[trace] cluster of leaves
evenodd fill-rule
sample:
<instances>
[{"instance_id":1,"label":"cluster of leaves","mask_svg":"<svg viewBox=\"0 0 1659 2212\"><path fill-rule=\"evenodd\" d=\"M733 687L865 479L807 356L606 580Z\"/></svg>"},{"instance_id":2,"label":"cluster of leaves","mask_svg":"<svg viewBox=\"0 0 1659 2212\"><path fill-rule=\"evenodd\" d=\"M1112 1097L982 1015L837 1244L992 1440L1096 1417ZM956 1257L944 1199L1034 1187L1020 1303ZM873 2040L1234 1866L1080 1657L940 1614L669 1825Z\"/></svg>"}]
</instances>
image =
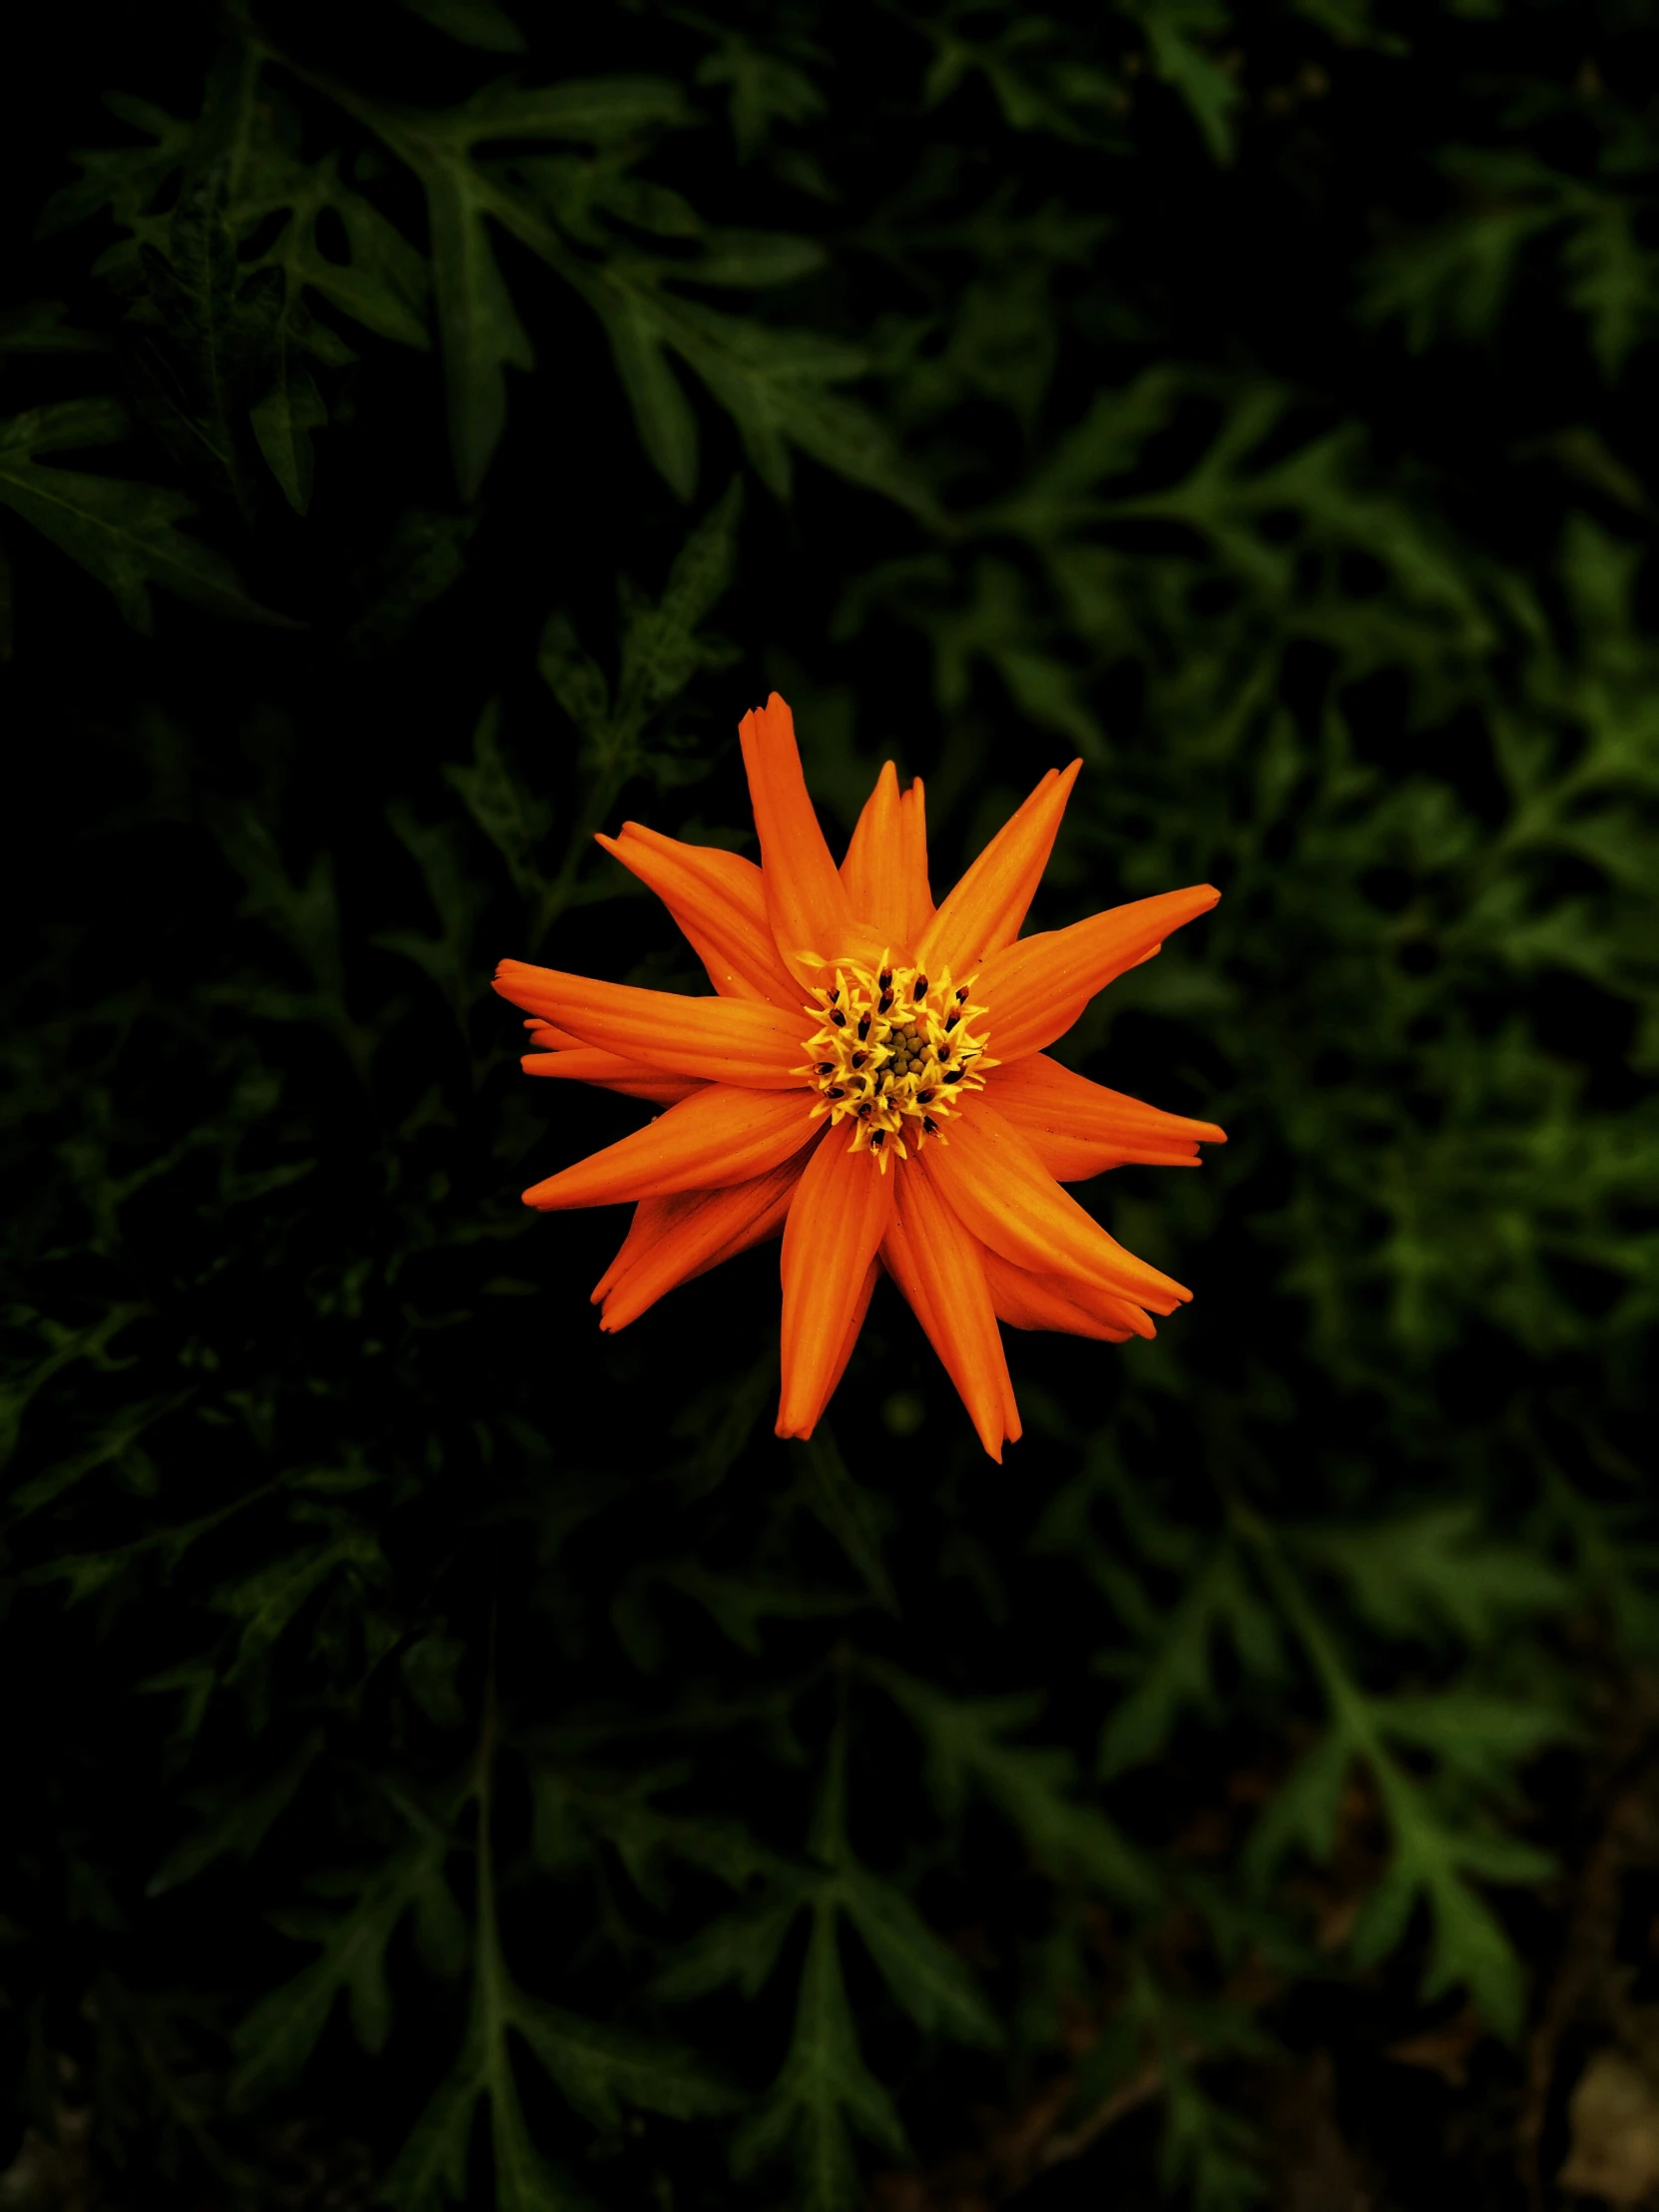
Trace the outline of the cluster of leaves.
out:
<instances>
[{"instance_id":1,"label":"cluster of leaves","mask_svg":"<svg viewBox=\"0 0 1659 2212\"><path fill-rule=\"evenodd\" d=\"M191 85L112 97L122 144L39 159L40 294L0 319L0 500L18 520L13 722L32 733L45 801L16 826L20 960L4 1020L6 1626L29 1700L14 1760L34 1782L7 1845L3 2034L37 2149L84 2111L112 2202L186 2184L237 2207L279 2203L295 2129L403 2212L756 2202L852 2212L869 2175L959 2153L964 2110L1049 2103L1001 2194L1123 2124L1113 2201L1242 2206L1266 2190L1255 2093L1334 1984L1394 2036L1460 2002L1511 2046L1535 2001L1524 1932L1567 1838L1536 1778L1590 1758L1598 1712L1567 1654L1593 1644L1615 1673L1659 1652L1641 1349L1656 1316L1659 658L1647 613L1652 435L1626 395L1651 347L1645 194L1659 151L1630 32L1558 5L1394 28L1356 4L1137 0L1087 27L987 0L928 11L616 10L552 41L495 0L409 0L316 51L304 11L228 9ZM770 1438L777 1295L763 1254L606 1340L584 1300L612 1225L525 1215L518 1185L629 1125L625 1104L523 1083L484 979L499 952L692 987L690 961L590 839L624 809L703 841L745 841L732 724L771 679L794 701L816 790L844 832L885 750L925 773L941 881L1051 759L1088 763L1044 895L1044 921L1208 876L1228 893L1213 922L1107 993L1062 1048L1077 1066L1233 1130L1202 1177L1123 1170L1089 1202L1203 1293L1151 1346L1019 1341L1020 1465L986 1467L903 1310L878 1302L830 1421L809 1446ZM1468 378L1524 314L1547 375ZM1341 281L1286 290L1287 235ZM96 135L95 91L72 71L74 144ZM126 440L130 475L83 458Z\"/></svg>"}]
</instances>

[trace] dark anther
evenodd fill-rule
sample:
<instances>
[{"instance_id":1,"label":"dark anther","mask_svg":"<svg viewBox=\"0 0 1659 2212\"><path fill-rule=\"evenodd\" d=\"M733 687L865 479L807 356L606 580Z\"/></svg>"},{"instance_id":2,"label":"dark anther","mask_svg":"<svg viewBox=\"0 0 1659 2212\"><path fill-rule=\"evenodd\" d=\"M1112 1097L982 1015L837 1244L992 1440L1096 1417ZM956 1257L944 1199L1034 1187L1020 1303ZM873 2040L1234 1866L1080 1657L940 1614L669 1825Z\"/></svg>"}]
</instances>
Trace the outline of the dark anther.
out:
<instances>
[{"instance_id":1,"label":"dark anther","mask_svg":"<svg viewBox=\"0 0 1659 2212\"><path fill-rule=\"evenodd\" d=\"M856 1108L856 1118L862 1121L867 1120L873 1110L872 1103L867 1101Z\"/></svg>"},{"instance_id":2,"label":"dark anther","mask_svg":"<svg viewBox=\"0 0 1659 2212\"><path fill-rule=\"evenodd\" d=\"M867 1039L871 1019L870 1014L866 1013L860 1017L857 1026L857 1034L860 1042Z\"/></svg>"},{"instance_id":3,"label":"dark anther","mask_svg":"<svg viewBox=\"0 0 1659 2212\"><path fill-rule=\"evenodd\" d=\"M883 968L878 977L878 987L885 991L892 981L892 971L888 968Z\"/></svg>"},{"instance_id":4,"label":"dark anther","mask_svg":"<svg viewBox=\"0 0 1659 2212\"><path fill-rule=\"evenodd\" d=\"M831 1007L830 1014L830 1021L838 1028L845 1028L845 1014L837 1007Z\"/></svg>"},{"instance_id":5,"label":"dark anther","mask_svg":"<svg viewBox=\"0 0 1659 2212\"><path fill-rule=\"evenodd\" d=\"M878 1005L878 1011L885 1016L890 1010L893 1000L893 995L890 989L884 989Z\"/></svg>"},{"instance_id":6,"label":"dark anther","mask_svg":"<svg viewBox=\"0 0 1659 2212\"><path fill-rule=\"evenodd\" d=\"M944 1026L946 1034L957 1026L961 1017L953 1013L946 1020Z\"/></svg>"},{"instance_id":7,"label":"dark anther","mask_svg":"<svg viewBox=\"0 0 1659 2212\"><path fill-rule=\"evenodd\" d=\"M822 1076L833 1074L835 1070L834 1062L817 1063L817 1073Z\"/></svg>"},{"instance_id":8,"label":"dark anther","mask_svg":"<svg viewBox=\"0 0 1659 2212\"><path fill-rule=\"evenodd\" d=\"M918 1003L925 998L928 987L928 981L925 975L918 975L913 986L913 999Z\"/></svg>"},{"instance_id":9,"label":"dark anther","mask_svg":"<svg viewBox=\"0 0 1659 2212\"><path fill-rule=\"evenodd\" d=\"M828 995L828 1002L832 1005L838 1001L839 992L838 987L830 991Z\"/></svg>"},{"instance_id":10,"label":"dark anther","mask_svg":"<svg viewBox=\"0 0 1659 2212\"><path fill-rule=\"evenodd\" d=\"M959 1005L965 1004L969 994L967 985L956 991L955 995L956 1003Z\"/></svg>"},{"instance_id":11,"label":"dark anther","mask_svg":"<svg viewBox=\"0 0 1659 2212\"><path fill-rule=\"evenodd\" d=\"M861 1069L866 1063L868 1056L864 1051L858 1051L851 1056L850 1065L855 1069Z\"/></svg>"},{"instance_id":12,"label":"dark anther","mask_svg":"<svg viewBox=\"0 0 1659 2212\"><path fill-rule=\"evenodd\" d=\"M924 1107L931 1103L935 1094L932 1089L918 1091L916 1094L915 1103Z\"/></svg>"},{"instance_id":13,"label":"dark anther","mask_svg":"<svg viewBox=\"0 0 1659 2212\"><path fill-rule=\"evenodd\" d=\"M946 1085L952 1085L960 1081L965 1073L966 1069L951 1069L944 1073L943 1080Z\"/></svg>"},{"instance_id":14,"label":"dark anther","mask_svg":"<svg viewBox=\"0 0 1659 2212\"><path fill-rule=\"evenodd\" d=\"M930 1136L935 1136L939 1134L938 1127L930 1116L923 1115L923 1131Z\"/></svg>"},{"instance_id":15,"label":"dark anther","mask_svg":"<svg viewBox=\"0 0 1659 2212\"><path fill-rule=\"evenodd\" d=\"M839 1100L846 1095L844 1089L837 1087L832 1087L828 1089L825 1095L831 1100Z\"/></svg>"},{"instance_id":16,"label":"dark anther","mask_svg":"<svg viewBox=\"0 0 1659 2212\"><path fill-rule=\"evenodd\" d=\"M884 1142L885 1131L878 1129L871 1133L869 1140L869 1146L872 1151L880 1149Z\"/></svg>"}]
</instances>

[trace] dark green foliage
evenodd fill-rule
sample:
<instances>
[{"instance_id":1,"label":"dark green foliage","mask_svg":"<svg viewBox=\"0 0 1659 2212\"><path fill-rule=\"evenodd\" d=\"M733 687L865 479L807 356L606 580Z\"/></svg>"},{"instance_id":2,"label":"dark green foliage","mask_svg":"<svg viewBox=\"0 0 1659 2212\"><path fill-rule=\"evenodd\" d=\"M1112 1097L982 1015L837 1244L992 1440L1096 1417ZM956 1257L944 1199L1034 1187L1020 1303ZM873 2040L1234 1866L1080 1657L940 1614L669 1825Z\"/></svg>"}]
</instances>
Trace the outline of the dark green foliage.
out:
<instances>
[{"instance_id":1,"label":"dark green foliage","mask_svg":"<svg viewBox=\"0 0 1659 2212\"><path fill-rule=\"evenodd\" d=\"M1273 2082L1301 2050L1389 2051L1466 2016L1493 2111L1553 2096L1544 1921L1573 1872L1611 1706L1659 1653L1650 1341L1659 1309L1659 649L1653 633L1655 50L1639 10L1131 0L1108 10L632 7L546 14L494 0L390 0L336 20L276 0L181 23L165 57L119 15L43 26L42 113L13 194L13 295L0 312L0 596L17 803L9 810L0 1443L13 1724L0 2012L16 2128L85 2141L107 2204L632 2207L941 2204L986 2112L985 2201L1062 2167L1091 2204L1274 2202ZM1147 1346L1009 1337L1028 1435L991 1467L897 1297L880 1294L831 1415L809 1445L776 1442L776 1261L749 1256L607 1338L586 1301L622 1222L527 1213L520 1188L644 1119L629 1103L520 1075L519 1017L487 990L502 954L678 989L698 982L670 921L592 842L629 817L702 842L751 847L734 725L775 683L792 701L826 823L843 838L883 758L925 775L937 893L1049 765L1086 762L1036 914L1040 926L1206 878L1224 903L1096 1002L1061 1049L1070 1065L1231 1131L1200 1174L1125 1168L1085 1192L1117 1234L1198 1292ZM1403 2127L1359 2119L1376 2203L1525 2203L1548 2127L1488 2116L1416 2160ZM318 2143L319 2181L284 2178L291 2142Z\"/></svg>"}]
</instances>

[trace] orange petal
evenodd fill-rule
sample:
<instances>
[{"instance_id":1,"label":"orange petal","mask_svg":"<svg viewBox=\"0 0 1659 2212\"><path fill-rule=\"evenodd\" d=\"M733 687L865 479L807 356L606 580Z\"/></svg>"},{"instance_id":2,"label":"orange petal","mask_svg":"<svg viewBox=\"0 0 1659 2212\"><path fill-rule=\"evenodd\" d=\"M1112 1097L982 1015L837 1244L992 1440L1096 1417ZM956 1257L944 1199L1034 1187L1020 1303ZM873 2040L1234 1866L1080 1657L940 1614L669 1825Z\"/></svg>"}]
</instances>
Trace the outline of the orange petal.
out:
<instances>
[{"instance_id":1,"label":"orange petal","mask_svg":"<svg viewBox=\"0 0 1659 2212\"><path fill-rule=\"evenodd\" d=\"M845 1344L868 1271L893 1214L892 1175L879 1173L867 1154L850 1152L835 1132L815 1150L801 1179L785 1230L783 1247L782 1389L777 1434L809 1436L828 1396L828 1384Z\"/></svg>"},{"instance_id":2,"label":"orange petal","mask_svg":"<svg viewBox=\"0 0 1659 2212\"><path fill-rule=\"evenodd\" d=\"M1226 1142L1225 1133L1218 1126L1168 1113L1088 1080L1043 1054L1032 1054L1009 1067L994 1069L987 1078L996 1109L1022 1133L1048 1171L1061 1181L1080 1180L1121 1164L1197 1165L1199 1141Z\"/></svg>"},{"instance_id":3,"label":"orange petal","mask_svg":"<svg viewBox=\"0 0 1659 2212\"><path fill-rule=\"evenodd\" d=\"M986 1452L1000 1463L1003 1439L1016 1440L1022 1432L983 1265L983 1251L926 1175L910 1175L907 1164L894 1172L895 1212L881 1250L884 1263L917 1317L963 1400Z\"/></svg>"},{"instance_id":4,"label":"orange petal","mask_svg":"<svg viewBox=\"0 0 1659 2212\"><path fill-rule=\"evenodd\" d=\"M619 838L596 837L602 846L660 896L702 960L718 994L774 1001L794 1008L800 997L799 986L780 960L769 923L761 868L743 856L720 848L688 844L630 822L624 825Z\"/></svg>"},{"instance_id":5,"label":"orange petal","mask_svg":"<svg viewBox=\"0 0 1659 2212\"><path fill-rule=\"evenodd\" d=\"M854 911L831 856L806 787L790 708L775 692L764 708L749 712L739 729L760 844L768 918L778 949L791 972L804 980L816 980L818 964L801 956L813 950L831 960L847 951L854 933Z\"/></svg>"},{"instance_id":6,"label":"orange petal","mask_svg":"<svg viewBox=\"0 0 1659 2212\"><path fill-rule=\"evenodd\" d=\"M926 921L920 905L926 897L924 828L920 870L916 870L915 826L920 819L919 798L907 815L893 763L885 764L860 816L839 871L855 914L872 923L888 949L899 953L913 943L915 932Z\"/></svg>"},{"instance_id":7,"label":"orange petal","mask_svg":"<svg viewBox=\"0 0 1659 2212\"><path fill-rule=\"evenodd\" d=\"M621 985L509 960L499 963L494 988L510 1001L552 1019L590 1045L680 1075L756 1089L799 1088L805 1026L804 1014L750 999L694 997Z\"/></svg>"},{"instance_id":8,"label":"orange petal","mask_svg":"<svg viewBox=\"0 0 1659 2212\"><path fill-rule=\"evenodd\" d=\"M908 902L904 940L913 945L931 921L935 911L930 889L926 837L924 785L917 777L901 798L901 832L904 844L904 873L908 888Z\"/></svg>"},{"instance_id":9,"label":"orange petal","mask_svg":"<svg viewBox=\"0 0 1659 2212\"><path fill-rule=\"evenodd\" d=\"M1075 760L1063 773L1050 771L997 834L985 846L947 896L921 938L916 957L925 966L948 967L955 976L974 972L989 954L1016 939L1048 860L1070 792L1082 764Z\"/></svg>"},{"instance_id":10,"label":"orange petal","mask_svg":"<svg viewBox=\"0 0 1659 2212\"><path fill-rule=\"evenodd\" d=\"M995 1313L1002 1322L1021 1330L1069 1334L1109 1342L1126 1342L1133 1336L1149 1338L1155 1335L1154 1325L1140 1307L1071 1278L1030 1273L984 1248L983 1259L985 1278Z\"/></svg>"},{"instance_id":11,"label":"orange petal","mask_svg":"<svg viewBox=\"0 0 1659 2212\"><path fill-rule=\"evenodd\" d=\"M579 1081L629 1097L665 1106L675 1103L705 1088L707 1084L605 1051L579 1046L523 1055L520 1065L527 1075Z\"/></svg>"},{"instance_id":12,"label":"orange petal","mask_svg":"<svg viewBox=\"0 0 1659 2212\"><path fill-rule=\"evenodd\" d=\"M705 1188L724 1188L754 1179L783 1164L823 1130L811 1117L805 1092L762 1092L709 1084L637 1131L523 1192L524 1202L545 1211L631 1202Z\"/></svg>"},{"instance_id":13,"label":"orange petal","mask_svg":"<svg viewBox=\"0 0 1659 2212\"><path fill-rule=\"evenodd\" d=\"M810 1427L804 1432L809 1434L823 1414L840 1382L856 1344L880 1270L880 1263L873 1259L867 1269L850 1318L838 1355L825 1378L817 1402L812 1411Z\"/></svg>"},{"instance_id":14,"label":"orange petal","mask_svg":"<svg viewBox=\"0 0 1659 2212\"><path fill-rule=\"evenodd\" d=\"M970 1232L992 1250L1030 1272L1074 1277L1167 1314L1191 1292L1125 1251L1052 1179L1023 1137L980 1095L966 1101L962 1113L950 1121L947 1143L927 1143L911 1165L930 1177Z\"/></svg>"},{"instance_id":15,"label":"orange petal","mask_svg":"<svg viewBox=\"0 0 1659 2212\"><path fill-rule=\"evenodd\" d=\"M581 1041L571 1033L535 1015L525 1018L523 1026L530 1035L531 1041L539 1051L554 1052L578 1046Z\"/></svg>"},{"instance_id":16,"label":"orange petal","mask_svg":"<svg viewBox=\"0 0 1659 2212\"><path fill-rule=\"evenodd\" d=\"M1005 946L983 962L973 995L987 1010L984 1025L994 1057L1005 1064L1046 1047L1074 1024L1091 998L1124 971L1154 956L1167 934L1214 906L1221 894L1213 886L1200 885L1121 905L1060 930L1038 934Z\"/></svg>"},{"instance_id":17,"label":"orange petal","mask_svg":"<svg viewBox=\"0 0 1659 2212\"><path fill-rule=\"evenodd\" d=\"M780 1232L805 1164L800 1153L766 1175L734 1187L642 1200L616 1259L593 1293L593 1303L604 1305L600 1329L613 1333L628 1325L672 1289Z\"/></svg>"}]
</instances>

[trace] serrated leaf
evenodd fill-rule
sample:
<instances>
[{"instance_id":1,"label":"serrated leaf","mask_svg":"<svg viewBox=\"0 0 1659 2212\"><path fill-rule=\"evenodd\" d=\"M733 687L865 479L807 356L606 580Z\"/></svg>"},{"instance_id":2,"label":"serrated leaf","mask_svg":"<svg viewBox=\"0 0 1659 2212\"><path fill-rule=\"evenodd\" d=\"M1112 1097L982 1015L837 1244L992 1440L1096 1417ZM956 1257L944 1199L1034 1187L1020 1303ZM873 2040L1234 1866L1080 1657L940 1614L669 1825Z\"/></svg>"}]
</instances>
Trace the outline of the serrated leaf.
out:
<instances>
[{"instance_id":1,"label":"serrated leaf","mask_svg":"<svg viewBox=\"0 0 1659 2212\"><path fill-rule=\"evenodd\" d=\"M468 2154L476 2106L484 2088L479 2074L458 2069L443 2083L419 2117L380 2186L379 2199L402 2212L440 2212L443 2204L464 2202L467 2188Z\"/></svg>"},{"instance_id":2,"label":"serrated leaf","mask_svg":"<svg viewBox=\"0 0 1659 2212\"><path fill-rule=\"evenodd\" d=\"M699 440L695 415L667 355L658 322L639 292L600 282L590 293L609 337L615 363L647 456L679 499L690 501L697 485Z\"/></svg>"},{"instance_id":3,"label":"serrated leaf","mask_svg":"<svg viewBox=\"0 0 1659 2212\"><path fill-rule=\"evenodd\" d=\"M614 2129L627 2106L682 2119L733 2110L741 2100L731 2089L704 2071L685 2050L617 2030L548 2004L516 1994L511 2008L511 2021L570 2104L596 2127Z\"/></svg>"},{"instance_id":4,"label":"serrated leaf","mask_svg":"<svg viewBox=\"0 0 1659 2212\"><path fill-rule=\"evenodd\" d=\"M525 39L508 12L494 0L402 0L408 9L442 33L469 47L495 53L522 53L525 49Z\"/></svg>"},{"instance_id":5,"label":"serrated leaf","mask_svg":"<svg viewBox=\"0 0 1659 2212\"><path fill-rule=\"evenodd\" d=\"M70 326L65 319L69 310L61 300L42 299L0 313L0 355L99 353L110 351L111 341L102 333Z\"/></svg>"},{"instance_id":6,"label":"serrated leaf","mask_svg":"<svg viewBox=\"0 0 1659 2212\"><path fill-rule=\"evenodd\" d=\"M732 2138L732 2169L740 2179L787 2155L796 2175L796 2202L807 2212L856 2212L860 2196L853 2132L896 2157L906 2153L904 2135L889 2095L864 2064L841 1973L831 1906L817 1905L802 1976L790 2051L781 2071L759 2108Z\"/></svg>"},{"instance_id":7,"label":"serrated leaf","mask_svg":"<svg viewBox=\"0 0 1659 2212\"><path fill-rule=\"evenodd\" d=\"M916 1725L928 1746L930 1779L941 1809L948 1813L960 1806L970 1786L985 1794L1017 1830L1038 1863L1055 1879L1098 1890L1126 1905L1145 1908L1156 1900L1157 1886L1150 1870L1102 1812L1075 1797L1076 1762L1064 1749L1008 1744L1007 1733L1030 1724L1042 1707L1042 1696L973 1701L953 1701L935 1689L882 1663L870 1668Z\"/></svg>"},{"instance_id":8,"label":"serrated leaf","mask_svg":"<svg viewBox=\"0 0 1659 2212\"><path fill-rule=\"evenodd\" d=\"M1252 1882L1265 1885L1289 1850L1299 1846L1318 1864L1328 1863L1334 1849L1344 1787L1353 1764L1354 1752L1344 1732L1334 1729L1298 1763L1253 1828L1245 1851L1244 1866Z\"/></svg>"},{"instance_id":9,"label":"serrated leaf","mask_svg":"<svg viewBox=\"0 0 1659 2212\"><path fill-rule=\"evenodd\" d=\"M310 432L327 424L327 410L308 367L284 347L272 386L251 408L251 418L259 447L290 506L301 515L307 510L314 481L314 457Z\"/></svg>"},{"instance_id":10,"label":"serrated leaf","mask_svg":"<svg viewBox=\"0 0 1659 2212\"><path fill-rule=\"evenodd\" d=\"M1217 1705L1212 1665L1212 1643L1225 1633L1246 1665L1257 1674L1271 1676L1282 1671L1283 1661L1271 1614L1250 1586L1242 1563L1231 1544L1223 1544L1197 1574L1164 1624L1161 1639L1145 1657L1133 1687L1116 1707L1102 1735L1099 1771L1105 1780L1158 1755L1167 1747L1181 1712L1190 1706L1210 1713Z\"/></svg>"},{"instance_id":11,"label":"serrated leaf","mask_svg":"<svg viewBox=\"0 0 1659 2212\"><path fill-rule=\"evenodd\" d=\"M323 1748L324 1737L314 1731L276 1771L251 1787L239 1782L228 1794L198 1793L193 1803L209 1817L164 1860L147 1885L146 1895L154 1898L195 1878L222 1857L234 1857L246 1864L261 1845L293 1798Z\"/></svg>"},{"instance_id":12,"label":"serrated leaf","mask_svg":"<svg viewBox=\"0 0 1659 2212\"><path fill-rule=\"evenodd\" d=\"M806 1900L800 1890L786 1889L756 1906L712 1921L674 1954L653 1983L654 1992L665 2002L687 2002L731 1984L745 1996L753 1999L775 1971L784 1940Z\"/></svg>"},{"instance_id":13,"label":"serrated leaf","mask_svg":"<svg viewBox=\"0 0 1659 2212\"><path fill-rule=\"evenodd\" d=\"M900 1610L881 1554L881 1507L874 1493L855 1483L846 1467L827 1419L821 1422L799 1452L807 1470L803 1493L810 1508L839 1546L870 1594L886 1611L895 1614Z\"/></svg>"},{"instance_id":14,"label":"serrated leaf","mask_svg":"<svg viewBox=\"0 0 1659 2212\"><path fill-rule=\"evenodd\" d=\"M1306 1556L1342 1576L1358 1608L1384 1634L1435 1636L1448 1628L1476 1647L1488 1642L1502 1622L1558 1609L1569 1598L1568 1586L1557 1572L1526 1547L1483 1537L1476 1506L1452 1501L1385 1524L1322 1532L1299 1540Z\"/></svg>"},{"instance_id":15,"label":"serrated leaf","mask_svg":"<svg viewBox=\"0 0 1659 2212\"><path fill-rule=\"evenodd\" d=\"M850 1863L838 1871L833 1888L834 1898L850 1919L896 2000L924 2032L945 2034L956 2040L986 2048L999 2048L1006 2038L967 1965L938 1938L902 1893L860 1867Z\"/></svg>"},{"instance_id":16,"label":"serrated leaf","mask_svg":"<svg viewBox=\"0 0 1659 2212\"><path fill-rule=\"evenodd\" d=\"M509 767L499 742L499 704L491 700L474 727L472 765L444 764L444 778L460 795L474 821L506 860L514 882L527 891L540 882L528 859L551 828L551 813L545 801L527 789Z\"/></svg>"},{"instance_id":17,"label":"serrated leaf","mask_svg":"<svg viewBox=\"0 0 1659 2212\"><path fill-rule=\"evenodd\" d=\"M356 2039L371 2053L381 2048L391 2024L391 2001L386 1965L388 1947L399 1924L411 1913L421 1925L423 1954L437 1968L453 1972L464 1955L464 1928L442 1872L449 1848L447 1837L421 1833L380 1868L351 1882L347 1909L335 1914L309 1909L284 1916L284 1931L320 1946L316 1960L264 1997L240 2024L234 2038L238 2059L236 2089L249 2101L291 2079L308 2059L337 2000L345 1997Z\"/></svg>"},{"instance_id":18,"label":"serrated leaf","mask_svg":"<svg viewBox=\"0 0 1659 2212\"><path fill-rule=\"evenodd\" d=\"M284 625L286 620L250 599L227 559L179 526L197 515L192 502L180 492L159 486L38 464L41 453L107 441L126 434L126 414L113 402L60 402L0 422L0 501L49 539L110 590L131 626L147 634L153 621L149 590L158 585L214 612L240 619Z\"/></svg>"}]
</instances>

